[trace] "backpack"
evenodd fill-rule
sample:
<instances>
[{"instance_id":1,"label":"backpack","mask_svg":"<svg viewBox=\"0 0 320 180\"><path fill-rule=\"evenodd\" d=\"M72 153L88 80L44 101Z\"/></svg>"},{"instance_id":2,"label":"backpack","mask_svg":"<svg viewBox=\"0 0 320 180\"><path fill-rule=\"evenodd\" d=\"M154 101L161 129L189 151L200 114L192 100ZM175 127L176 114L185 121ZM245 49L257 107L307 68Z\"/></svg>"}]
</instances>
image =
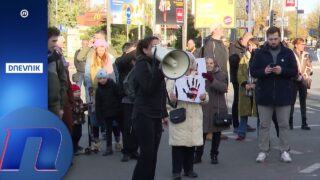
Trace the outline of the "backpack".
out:
<instances>
[{"instance_id":1,"label":"backpack","mask_svg":"<svg viewBox=\"0 0 320 180\"><path fill-rule=\"evenodd\" d=\"M129 97L131 99L135 99L137 90L137 84L135 78L135 65L129 72L127 76L125 78L123 82L123 88L125 95ZM150 72L151 72L151 67L149 63L147 63L147 67Z\"/></svg>"}]
</instances>

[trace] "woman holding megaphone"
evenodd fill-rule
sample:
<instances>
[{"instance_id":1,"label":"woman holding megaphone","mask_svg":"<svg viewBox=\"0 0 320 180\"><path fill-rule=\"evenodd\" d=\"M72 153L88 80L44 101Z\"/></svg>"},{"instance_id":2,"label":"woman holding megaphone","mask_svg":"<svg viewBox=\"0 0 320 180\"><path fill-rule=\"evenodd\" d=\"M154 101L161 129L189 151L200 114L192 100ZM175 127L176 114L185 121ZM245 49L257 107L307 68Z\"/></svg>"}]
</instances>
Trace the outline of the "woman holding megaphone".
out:
<instances>
[{"instance_id":1,"label":"woman holding megaphone","mask_svg":"<svg viewBox=\"0 0 320 180\"><path fill-rule=\"evenodd\" d=\"M153 180L155 175L155 171L157 159L157 154L162 132L162 121L168 122L167 121L168 114L166 110L166 99L165 92L166 94L164 76L161 70L159 69L160 63L153 58L152 48L159 43L159 38L152 36L139 41L137 48L137 60L135 66L134 73L136 84L135 99L133 111L133 127L136 133L139 147L140 147L140 156L138 159L132 178L134 180Z\"/></svg>"}]
</instances>

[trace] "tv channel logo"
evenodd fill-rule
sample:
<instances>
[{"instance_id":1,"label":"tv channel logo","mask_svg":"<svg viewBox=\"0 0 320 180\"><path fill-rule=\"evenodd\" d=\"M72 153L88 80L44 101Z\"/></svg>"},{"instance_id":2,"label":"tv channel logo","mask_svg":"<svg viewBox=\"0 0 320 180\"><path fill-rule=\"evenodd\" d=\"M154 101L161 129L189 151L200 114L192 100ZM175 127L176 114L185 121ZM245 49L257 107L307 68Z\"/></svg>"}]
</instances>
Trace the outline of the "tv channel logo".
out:
<instances>
[{"instance_id":1,"label":"tv channel logo","mask_svg":"<svg viewBox=\"0 0 320 180\"><path fill-rule=\"evenodd\" d=\"M59 180L63 178L70 166L72 158L72 140L67 128L61 120L53 114L45 110L34 108L22 108L11 113L0 119L0 179L7 180L5 179L16 180L24 179L43 180Z\"/></svg>"}]
</instances>

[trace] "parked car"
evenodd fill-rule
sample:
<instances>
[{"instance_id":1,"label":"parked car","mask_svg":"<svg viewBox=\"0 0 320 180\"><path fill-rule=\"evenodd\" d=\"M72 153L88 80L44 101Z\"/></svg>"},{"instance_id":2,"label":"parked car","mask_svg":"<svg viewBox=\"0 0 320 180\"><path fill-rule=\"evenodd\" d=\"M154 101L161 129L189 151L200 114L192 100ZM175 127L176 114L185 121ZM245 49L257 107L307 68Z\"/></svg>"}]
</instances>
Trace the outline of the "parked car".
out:
<instances>
[{"instance_id":1,"label":"parked car","mask_svg":"<svg viewBox=\"0 0 320 180\"><path fill-rule=\"evenodd\" d=\"M317 53L317 49L315 47L307 46L305 49L305 51L309 53L310 59L313 61L318 61L319 59L319 54L318 55ZM319 51L318 49L318 54L319 52Z\"/></svg>"}]
</instances>

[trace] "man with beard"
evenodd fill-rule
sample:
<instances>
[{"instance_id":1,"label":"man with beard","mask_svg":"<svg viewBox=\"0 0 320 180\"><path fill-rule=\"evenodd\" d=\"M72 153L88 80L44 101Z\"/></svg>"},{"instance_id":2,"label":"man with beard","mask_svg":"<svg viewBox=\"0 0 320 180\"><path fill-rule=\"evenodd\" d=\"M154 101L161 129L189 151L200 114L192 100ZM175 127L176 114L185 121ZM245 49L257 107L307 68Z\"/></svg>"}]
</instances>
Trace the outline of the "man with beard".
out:
<instances>
[{"instance_id":1,"label":"man with beard","mask_svg":"<svg viewBox=\"0 0 320 180\"><path fill-rule=\"evenodd\" d=\"M261 49L256 52L251 64L250 70L252 77L257 78L256 89L256 104L257 102L260 121L259 133L259 146L260 152L256 159L256 163L264 162L270 149L270 126L273 113L275 110L279 127L279 135L281 156L280 157L282 161L288 163L292 161L289 152L290 148L288 140L288 136L289 124L288 120L290 115L291 105L293 101L293 80L298 74L297 62L293 53L291 50L285 47L280 43L281 39L280 29L276 27L270 27L267 31L267 42Z\"/></svg>"}]
</instances>

